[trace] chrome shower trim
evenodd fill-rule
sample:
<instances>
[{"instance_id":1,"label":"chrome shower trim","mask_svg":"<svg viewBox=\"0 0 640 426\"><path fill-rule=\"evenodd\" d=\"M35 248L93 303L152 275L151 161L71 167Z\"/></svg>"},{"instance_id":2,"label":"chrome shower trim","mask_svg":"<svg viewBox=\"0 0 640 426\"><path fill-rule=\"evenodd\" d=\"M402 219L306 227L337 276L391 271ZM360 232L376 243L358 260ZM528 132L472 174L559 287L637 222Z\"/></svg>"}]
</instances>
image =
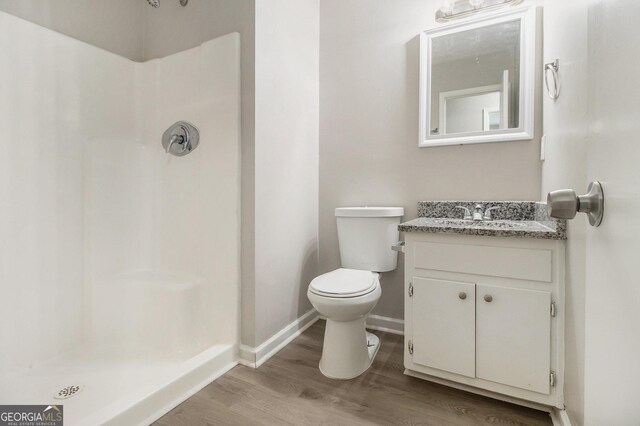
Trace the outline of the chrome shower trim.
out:
<instances>
[{"instance_id":1,"label":"chrome shower trim","mask_svg":"<svg viewBox=\"0 0 640 426\"><path fill-rule=\"evenodd\" d=\"M160 6L160 0L147 0L148 4L155 8L159 8ZM180 5L184 7L185 6L188 4L188 0L180 0Z\"/></svg>"},{"instance_id":2,"label":"chrome shower trim","mask_svg":"<svg viewBox=\"0 0 640 426\"><path fill-rule=\"evenodd\" d=\"M198 147L199 143L199 130L191 123L184 121L178 121L171 126L163 133L161 141L162 146L166 153L180 157L188 154Z\"/></svg>"}]
</instances>

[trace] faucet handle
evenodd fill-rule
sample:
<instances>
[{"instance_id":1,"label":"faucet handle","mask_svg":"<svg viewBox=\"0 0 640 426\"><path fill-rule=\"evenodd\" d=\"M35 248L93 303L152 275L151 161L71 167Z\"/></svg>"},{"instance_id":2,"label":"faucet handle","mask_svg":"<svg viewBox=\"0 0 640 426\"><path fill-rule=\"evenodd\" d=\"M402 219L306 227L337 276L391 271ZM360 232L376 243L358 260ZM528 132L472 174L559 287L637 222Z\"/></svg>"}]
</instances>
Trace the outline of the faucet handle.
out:
<instances>
[{"instance_id":1,"label":"faucet handle","mask_svg":"<svg viewBox=\"0 0 640 426\"><path fill-rule=\"evenodd\" d=\"M487 208L484 213L483 220L485 220L489 221L493 220L492 213L493 210L496 210L502 208L499 206L492 206L494 207Z\"/></svg>"},{"instance_id":2,"label":"faucet handle","mask_svg":"<svg viewBox=\"0 0 640 426\"><path fill-rule=\"evenodd\" d=\"M456 206L455 208L464 210L464 220L471 220L473 217L470 211L467 207L461 206Z\"/></svg>"}]
</instances>

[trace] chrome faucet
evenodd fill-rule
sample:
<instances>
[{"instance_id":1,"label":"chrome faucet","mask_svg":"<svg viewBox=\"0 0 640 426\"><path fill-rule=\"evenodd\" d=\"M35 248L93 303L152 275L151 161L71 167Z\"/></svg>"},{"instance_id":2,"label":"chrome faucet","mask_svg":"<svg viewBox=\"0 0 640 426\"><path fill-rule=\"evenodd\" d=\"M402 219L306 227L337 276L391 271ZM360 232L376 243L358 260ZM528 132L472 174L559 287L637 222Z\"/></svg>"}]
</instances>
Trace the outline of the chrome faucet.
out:
<instances>
[{"instance_id":1,"label":"chrome faucet","mask_svg":"<svg viewBox=\"0 0 640 426\"><path fill-rule=\"evenodd\" d=\"M474 209L473 216L473 221L482 221L483 219L483 208L484 208L482 204L476 204Z\"/></svg>"},{"instance_id":2,"label":"chrome faucet","mask_svg":"<svg viewBox=\"0 0 640 426\"><path fill-rule=\"evenodd\" d=\"M499 206L495 206L488 208L483 212L484 206L480 204L477 204L474 209L473 220L476 221L493 221L492 211L500 208Z\"/></svg>"},{"instance_id":3,"label":"chrome faucet","mask_svg":"<svg viewBox=\"0 0 640 426\"><path fill-rule=\"evenodd\" d=\"M456 206L455 208L464 210L464 216L463 220L472 220L473 217L470 212L468 208L463 206Z\"/></svg>"},{"instance_id":4,"label":"chrome faucet","mask_svg":"<svg viewBox=\"0 0 640 426\"><path fill-rule=\"evenodd\" d=\"M456 208L464 210L464 220L483 221L489 221L493 220L492 211L501 208L498 206L491 207L484 210L483 204L475 204L473 215L467 207L461 206L456 206Z\"/></svg>"},{"instance_id":5,"label":"chrome faucet","mask_svg":"<svg viewBox=\"0 0 640 426\"><path fill-rule=\"evenodd\" d=\"M499 206L496 206L488 208L484 211L483 220L485 221L489 221L493 220L492 211L500 208Z\"/></svg>"}]
</instances>

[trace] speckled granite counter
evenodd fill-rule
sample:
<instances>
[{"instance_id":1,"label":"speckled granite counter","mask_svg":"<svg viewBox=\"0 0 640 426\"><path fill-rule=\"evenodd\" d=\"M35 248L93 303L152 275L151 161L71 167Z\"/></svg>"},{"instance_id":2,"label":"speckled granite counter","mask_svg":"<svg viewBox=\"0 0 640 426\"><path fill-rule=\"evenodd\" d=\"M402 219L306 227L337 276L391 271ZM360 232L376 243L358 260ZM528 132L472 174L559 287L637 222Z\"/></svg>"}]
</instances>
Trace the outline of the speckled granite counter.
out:
<instances>
[{"instance_id":1,"label":"speckled granite counter","mask_svg":"<svg viewBox=\"0 0 640 426\"><path fill-rule=\"evenodd\" d=\"M566 240L566 221L553 219L548 216L546 210L546 204L533 202L502 202L480 201L476 202L438 201L428 201L418 203L418 218L399 225L398 229L402 232L416 232L443 233L484 236L532 238ZM464 213L462 209L457 209L456 206L466 206L472 213L476 204L482 204L485 209L492 207L499 207L492 211L494 220L478 222L463 219Z\"/></svg>"}]
</instances>

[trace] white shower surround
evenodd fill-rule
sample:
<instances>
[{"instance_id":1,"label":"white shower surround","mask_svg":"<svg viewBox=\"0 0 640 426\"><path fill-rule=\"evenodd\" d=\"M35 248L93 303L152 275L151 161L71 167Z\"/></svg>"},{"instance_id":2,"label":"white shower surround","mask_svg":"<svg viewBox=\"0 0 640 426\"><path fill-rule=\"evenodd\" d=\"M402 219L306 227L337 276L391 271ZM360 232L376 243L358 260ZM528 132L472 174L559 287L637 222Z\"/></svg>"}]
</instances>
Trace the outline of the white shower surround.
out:
<instances>
[{"instance_id":1,"label":"white shower surround","mask_svg":"<svg viewBox=\"0 0 640 426\"><path fill-rule=\"evenodd\" d=\"M87 424L117 419L131 423L156 417L200 386L234 364L239 331L240 131L240 93L239 36L236 32L162 59L137 63L0 12L0 125L6 151L0 159L0 195L4 201L0 214L2 254L0 261L0 296L5 320L0 323L0 403L54 403L53 394L58 388L77 383L84 387L78 395L64 402L66 424ZM160 144L161 133L178 119L194 123L201 132L201 145L189 156L178 158L164 153Z\"/></svg>"}]
</instances>

